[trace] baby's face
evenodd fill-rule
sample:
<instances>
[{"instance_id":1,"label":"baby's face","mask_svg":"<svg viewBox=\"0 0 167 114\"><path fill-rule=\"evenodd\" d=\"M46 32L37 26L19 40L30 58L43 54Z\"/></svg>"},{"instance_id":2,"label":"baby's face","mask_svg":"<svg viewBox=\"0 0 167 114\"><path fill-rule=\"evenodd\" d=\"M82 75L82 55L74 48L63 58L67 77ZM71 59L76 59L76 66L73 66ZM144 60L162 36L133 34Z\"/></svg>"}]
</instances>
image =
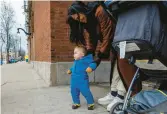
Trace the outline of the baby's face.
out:
<instances>
[{"instance_id":1,"label":"baby's face","mask_svg":"<svg viewBox=\"0 0 167 114\"><path fill-rule=\"evenodd\" d=\"M74 59L77 60L81 59L84 55L84 54L80 49L76 48L74 50Z\"/></svg>"}]
</instances>

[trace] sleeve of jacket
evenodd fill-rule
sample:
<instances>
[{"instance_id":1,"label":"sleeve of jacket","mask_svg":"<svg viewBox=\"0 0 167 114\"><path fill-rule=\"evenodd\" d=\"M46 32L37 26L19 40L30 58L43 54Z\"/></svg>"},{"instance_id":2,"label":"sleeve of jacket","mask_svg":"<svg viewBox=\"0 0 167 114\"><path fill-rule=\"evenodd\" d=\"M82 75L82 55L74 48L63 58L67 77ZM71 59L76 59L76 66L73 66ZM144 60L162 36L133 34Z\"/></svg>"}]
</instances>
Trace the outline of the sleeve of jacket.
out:
<instances>
[{"instance_id":1,"label":"sleeve of jacket","mask_svg":"<svg viewBox=\"0 0 167 114\"><path fill-rule=\"evenodd\" d=\"M72 72L74 68L74 62L73 64L69 70Z\"/></svg>"},{"instance_id":2,"label":"sleeve of jacket","mask_svg":"<svg viewBox=\"0 0 167 114\"><path fill-rule=\"evenodd\" d=\"M111 19L110 19L108 15L104 10L102 6L99 6L96 11L95 15L99 24L99 32L101 33L102 41L100 48L100 52L104 54L106 53L110 53L109 52L111 48L111 41L113 40L114 28L114 24Z\"/></svg>"},{"instance_id":3,"label":"sleeve of jacket","mask_svg":"<svg viewBox=\"0 0 167 114\"><path fill-rule=\"evenodd\" d=\"M97 68L97 64L94 62L93 62L89 64L89 66L93 71Z\"/></svg>"}]
</instances>

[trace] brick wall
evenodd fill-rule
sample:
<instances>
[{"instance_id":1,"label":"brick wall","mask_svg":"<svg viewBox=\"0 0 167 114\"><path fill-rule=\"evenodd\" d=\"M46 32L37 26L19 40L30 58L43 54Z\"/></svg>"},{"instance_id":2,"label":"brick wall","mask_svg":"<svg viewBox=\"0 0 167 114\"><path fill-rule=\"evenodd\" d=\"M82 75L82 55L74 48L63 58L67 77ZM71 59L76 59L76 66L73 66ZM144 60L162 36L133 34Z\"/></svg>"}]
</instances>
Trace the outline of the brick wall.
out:
<instances>
[{"instance_id":1,"label":"brick wall","mask_svg":"<svg viewBox=\"0 0 167 114\"><path fill-rule=\"evenodd\" d=\"M35 61L43 61L50 62L51 60L51 32L50 25L51 27L50 18L50 1L33 1L34 5L33 3L34 9L34 28L33 39L34 47L33 47L35 51L34 53L35 53L34 57Z\"/></svg>"},{"instance_id":2,"label":"brick wall","mask_svg":"<svg viewBox=\"0 0 167 114\"><path fill-rule=\"evenodd\" d=\"M51 36L51 48L52 48L51 52L51 56L52 62L65 61L71 61L73 58L73 46L69 41L69 28L67 24L66 25L67 9L71 4L71 2L64 1L58 2L60 1L52 1L51 4Z\"/></svg>"}]
</instances>

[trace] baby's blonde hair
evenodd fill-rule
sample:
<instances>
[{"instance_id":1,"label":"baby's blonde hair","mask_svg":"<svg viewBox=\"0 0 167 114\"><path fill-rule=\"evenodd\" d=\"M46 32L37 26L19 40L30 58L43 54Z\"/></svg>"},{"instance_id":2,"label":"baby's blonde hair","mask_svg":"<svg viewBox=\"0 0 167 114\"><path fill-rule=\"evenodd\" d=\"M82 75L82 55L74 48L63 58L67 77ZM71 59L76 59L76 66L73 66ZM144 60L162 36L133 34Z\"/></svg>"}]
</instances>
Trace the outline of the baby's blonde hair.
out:
<instances>
[{"instance_id":1,"label":"baby's blonde hair","mask_svg":"<svg viewBox=\"0 0 167 114\"><path fill-rule=\"evenodd\" d=\"M75 49L78 49L84 53L85 56L87 53L87 49L83 46L76 46Z\"/></svg>"}]
</instances>

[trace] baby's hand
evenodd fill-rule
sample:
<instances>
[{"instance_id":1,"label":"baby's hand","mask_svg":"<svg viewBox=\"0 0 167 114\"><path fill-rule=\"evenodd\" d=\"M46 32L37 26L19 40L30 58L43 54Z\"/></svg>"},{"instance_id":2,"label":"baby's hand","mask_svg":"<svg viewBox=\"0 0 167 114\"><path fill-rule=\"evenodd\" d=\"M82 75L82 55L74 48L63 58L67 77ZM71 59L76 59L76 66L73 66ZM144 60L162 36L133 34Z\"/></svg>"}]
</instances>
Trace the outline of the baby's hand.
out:
<instances>
[{"instance_id":1,"label":"baby's hand","mask_svg":"<svg viewBox=\"0 0 167 114\"><path fill-rule=\"evenodd\" d=\"M71 71L69 70L68 69L67 74L71 74Z\"/></svg>"},{"instance_id":2,"label":"baby's hand","mask_svg":"<svg viewBox=\"0 0 167 114\"><path fill-rule=\"evenodd\" d=\"M86 70L87 73L91 73L93 71L92 68L88 67Z\"/></svg>"}]
</instances>

